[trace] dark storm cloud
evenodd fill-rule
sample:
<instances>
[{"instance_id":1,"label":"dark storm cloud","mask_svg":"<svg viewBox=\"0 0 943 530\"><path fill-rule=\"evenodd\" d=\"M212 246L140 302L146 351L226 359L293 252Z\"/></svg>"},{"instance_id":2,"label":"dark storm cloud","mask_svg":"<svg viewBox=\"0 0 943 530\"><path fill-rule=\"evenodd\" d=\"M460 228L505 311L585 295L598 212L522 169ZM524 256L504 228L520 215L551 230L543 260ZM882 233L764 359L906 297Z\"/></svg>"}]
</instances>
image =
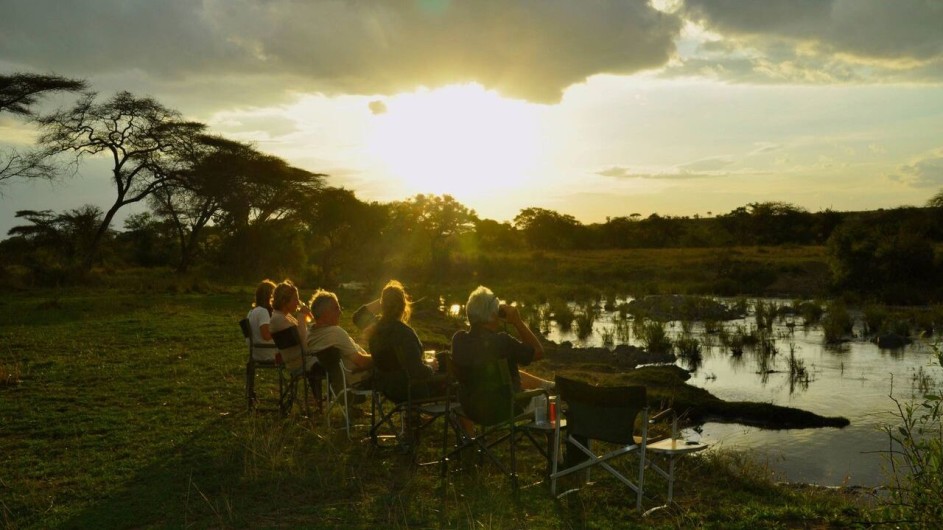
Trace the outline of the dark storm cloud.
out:
<instances>
[{"instance_id":1,"label":"dark storm cloud","mask_svg":"<svg viewBox=\"0 0 943 530\"><path fill-rule=\"evenodd\" d=\"M677 16L656 11L644 0L576 2L561 0L416 1L362 2L339 1L301 2L286 0L136 0L33 0L6 3L0 25L0 55L7 61L76 76L84 76L141 70L156 78L189 82L192 78L243 75L292 76L292 88L330 93L385 94L426 86L475 81L510 96L543 102L557 102L565 88L598 73L631 73L664 65L672 55L681 23Z\"/></svg>"},{"instance_id":2,"label":"dark storm cloud","mask_svg":"<svg viewBox=\"0 0 943 530\"><path fill-rule=\"evenodd\" d=\"M719 35L725 44L702 47L700 56L674 72L683 74L706 73L719 77L751 81L771 80L776 81L821 82L906 80L939 81L943 53L943 3L936 0L800 0L765 2L750 0L686 0L680 13ZM733 49L745 52L739 55L728 55Z\"/></svg>"}]
</instances>

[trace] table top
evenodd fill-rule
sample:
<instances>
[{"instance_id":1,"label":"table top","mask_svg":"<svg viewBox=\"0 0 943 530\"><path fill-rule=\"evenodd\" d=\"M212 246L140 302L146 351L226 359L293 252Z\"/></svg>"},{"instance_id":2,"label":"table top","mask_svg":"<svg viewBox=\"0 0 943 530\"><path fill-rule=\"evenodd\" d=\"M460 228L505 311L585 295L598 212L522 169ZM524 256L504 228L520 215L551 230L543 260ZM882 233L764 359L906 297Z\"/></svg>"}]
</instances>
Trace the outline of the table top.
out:
<instances>
[{"instance_id":1,"label":"table top","mask_svg":"<svg viewBox=\"0 0 943 530\"><path fill-rule=\"evenodd\" d=\"M551 431L555 429L557 422L546 421L538 423L536 422L531 422L523 425L523 427L534 430ZM567 423L565 419L560 419L559 422L561 428L566 428Z\"/></svg>"},{"instance_id":2,"label":"table top","mask_svg":"<svg viewBox=\"0 0 943 530\"><path fill-rule=\"evenodd\" d=\"M671 455L676 454L683 454L697 452L706 449L709 445L695 441L686 441L682 439L674 439L668 438L657 442L646 444L646 450L655 453L667 454Z\"/></svg>"}]
</instances>

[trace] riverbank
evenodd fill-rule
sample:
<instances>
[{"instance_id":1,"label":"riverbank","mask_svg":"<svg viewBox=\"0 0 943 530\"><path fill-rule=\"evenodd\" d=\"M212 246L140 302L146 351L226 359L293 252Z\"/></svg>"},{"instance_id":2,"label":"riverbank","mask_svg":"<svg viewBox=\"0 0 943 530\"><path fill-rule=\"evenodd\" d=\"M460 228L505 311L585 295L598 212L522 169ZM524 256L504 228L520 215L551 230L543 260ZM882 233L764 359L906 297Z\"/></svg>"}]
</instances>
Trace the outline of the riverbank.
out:
<instances>
[{"instance_id":1,"label":"riverbank","mask_svg":"<svg viewBox=\"0 0 943 530\"><path fill-rule=\"evenodd\" d=\"M2 518L7 526L18 528L198 526L300 526L386 528L446 526L475 527L663 527L850 526L878 517L857 492L787 488L774 484L762 466L736 451L714 451L681 460L675 494L679 506L643 519L632 508L620 483L600 475L597 485L556 502L540 484L540 458L534 451L520 451L520 468L524 487L516 499L508 482L492 467L455 473L443 484L435 470L414 466L413 460L388 450L374 449L357 429L352 442L340 431L295 415L285 420L271 414L246 415L242 397L245 349L236 323L245 311L248 288L169 293L105 290L28 292L0 301L0 365L5 375L0 386L0 414L4 451ZM646 474L646 508L663 502L665 482ZM432 460L439 451L436 442L425 440L416 458Z\"/></svg>"}]
</instances>

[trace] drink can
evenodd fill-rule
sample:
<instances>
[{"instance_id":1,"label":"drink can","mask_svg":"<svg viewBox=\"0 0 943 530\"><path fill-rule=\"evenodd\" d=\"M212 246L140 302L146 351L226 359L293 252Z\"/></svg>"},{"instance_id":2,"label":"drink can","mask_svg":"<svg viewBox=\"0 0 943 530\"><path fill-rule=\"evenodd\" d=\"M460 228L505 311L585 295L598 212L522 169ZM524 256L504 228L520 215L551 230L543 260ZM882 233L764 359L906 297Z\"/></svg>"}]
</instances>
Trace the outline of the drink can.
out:
<instances>
[{"instance_id":1,"label":"drink can","mask_svg":"<svg viewBox=\"0 0 943 530\"><path fill-rule=\"evenodd\" d=\"M556 396L550 396L547 398L548 402L548 413L547 411L548 420L552 423L557 422L557 400Z\"/></svg>"}]
</instances>

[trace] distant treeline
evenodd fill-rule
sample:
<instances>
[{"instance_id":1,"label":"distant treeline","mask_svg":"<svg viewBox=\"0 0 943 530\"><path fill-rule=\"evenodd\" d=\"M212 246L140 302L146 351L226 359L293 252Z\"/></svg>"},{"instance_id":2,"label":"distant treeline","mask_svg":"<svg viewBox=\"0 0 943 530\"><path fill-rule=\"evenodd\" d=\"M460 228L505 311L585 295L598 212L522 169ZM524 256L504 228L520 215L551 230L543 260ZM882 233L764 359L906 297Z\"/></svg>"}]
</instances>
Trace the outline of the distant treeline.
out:
<instances>
[{"instance_id":1,"label":"distant treeline","mask_svg":"<svg viewBox=\"0 0 943 530\"><path fill-rule=\"evenodd\" d=\"M350 190L325 185L326 175L300 169L249 144L211 134L205 124L188 121L153 99L122 92L104 100L91 92L82 92L74 106L38 116L30 108L47 91L83 91L86 83L52 76L0 75L0 110L30 120L40 131L35 151L0 153L0 184L11 178L58 178L74 170L87 156L104 156L113 163L109 173L116 195L106 211L90 204L62 212L26 210L15 212L22 223L11 229L0 245L0 279L32 286L84 281L91 271L133 267L171 267L183 274L194 269L230 280L253 281L261 277L294 277L309 285L334 285L341 281L395 277L447 278L456 262L462 262L462 274L478 275L474 263L494 263L475 258L501 252L800 245L827 245L832 286L886 298L937 299L936 279L941 268L934 246L943 238L943 194L938 194L923 208L912 207L868 212L811 212L784 202L754 202L724 214L705 218L630 214L587 226L569 215L542 208L524 208L510 223L484 219L449 195L419 195L403 201L384 203L362 201ZM141 201L149 211L129 216L121 230L112 225L119 209Z\"/></svg>"},{"instance_id":2,"label":"distant treeline","mask_svg":"<svg viewBox=\"0 0 943 530\"><path fill-rule=\"evenodd\" d=\"M235 281L250 281L265 276L296 278L308 285L331 285L350 280L376 281L393 276L414 279L446 279L450 273L496 276L493 258L509 253L555 251L582 251L615 249L825 245L834 289L855 291L898 302L934 301L941 262L934 249L943 235L943 210L931 207L855 212L809 212L784 203L755 203L712 218L658 216L609 218L605 223L583 224L569 216L545 209L526 208L510 223L481 218L450 196L419 195L404 201L382 203L361 201L349 190L322 186L307 192L306 200L265 208L276 213L263 217L244 213L261 210L261 206L241 204L237 212L225 207L214 213L213 219L198 234L154 203L152 211L129 216L122 230L107 230L94 265L105 270L133 267L172 267L183 273L195 266L202 273ZM61 213L26 211L16 213L25 223L12 229L0 246L0 262L8 275L18 270L29 284L54 284L81 281L80 264L103 212L98 208L87 206ZM270 198L300 192L296 190L264 195Z\"/></svg>"}]
</instances>

